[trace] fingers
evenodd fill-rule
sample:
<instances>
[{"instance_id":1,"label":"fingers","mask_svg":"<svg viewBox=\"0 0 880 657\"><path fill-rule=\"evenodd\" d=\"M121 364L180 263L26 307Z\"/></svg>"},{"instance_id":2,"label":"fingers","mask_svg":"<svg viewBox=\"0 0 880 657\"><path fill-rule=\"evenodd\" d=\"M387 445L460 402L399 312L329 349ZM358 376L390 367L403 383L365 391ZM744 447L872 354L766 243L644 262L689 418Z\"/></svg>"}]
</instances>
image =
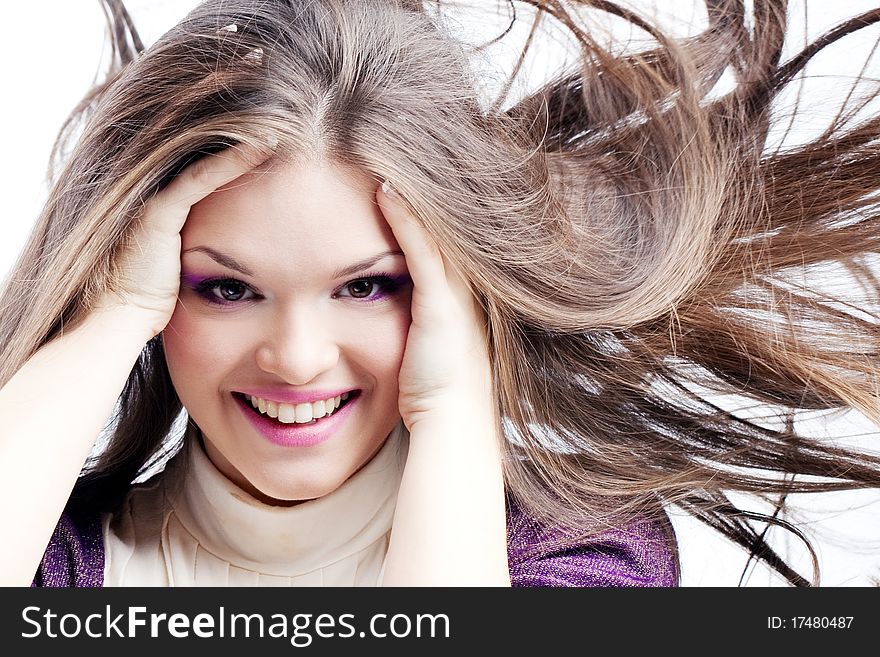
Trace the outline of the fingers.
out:
<instances>
[{"instance_id":1,"label":"fingers","mask_svg":"<svg viewBox=\"0 0 880 657\"><path fill-rule=\"evenodd\" d=\"M445 262L435 241L413 217L393 188L386 181L378 190L377 199L384 216L405 256L408 270L414 286L413 313L425 313L425 319L432 318L434 312L444 313L444 298L473 314L476 301L468 285L452 266Z\"/></svg>"},{"instance_id":2,"label":"fingers","mask_svg":"<svg viewBox=\"0 0 880 657\"><path fill-rule=\"evenodd\" d=\"M412 377L414 371L419 387L434 376L438 386L437 390L464 385L469 391L475 380L483 387L486 380L485 373L489 371L488 320L466 278L459 273L453 264L445 260L432 236L414 219L405 202L384 182L376 195L379 206L405 257L413 287L411 306L412 323L407 343L407 355L415 353L414 359L424 358L407 370ZM442 345L442 362L424 352L436 351ZM402 369L401 387L414 384L412 378L407 385Z\"/></svg>"},{"instance_id":3,"label":"fingers","mask_svg":"<svg viewBox=\"0 0 880 657\"><path fill-rule=\"evenodd\" d=\"M161 192L148 205L148 212L153 215L150 220L154 228L171 233L176 233L180 231L192 206L226 184L233 181L266 161L273 154L268 148L258 149L248 145L237 145L219 152L205 156L188 166Z\"/></svg>"},{"instance_id":4,"label":"fingers","mask_svg":"<svg viewBox=\"0 0 880 657\"><path fill-rule=\"evenodd\" d=\"M410 276L416 289L440 291L447 283L447 274L442 257L436 244L423 228L413 218L395 191L385 181L377 193L377 199L382 212L405 256Z\"/></svg>"}]
</instances>

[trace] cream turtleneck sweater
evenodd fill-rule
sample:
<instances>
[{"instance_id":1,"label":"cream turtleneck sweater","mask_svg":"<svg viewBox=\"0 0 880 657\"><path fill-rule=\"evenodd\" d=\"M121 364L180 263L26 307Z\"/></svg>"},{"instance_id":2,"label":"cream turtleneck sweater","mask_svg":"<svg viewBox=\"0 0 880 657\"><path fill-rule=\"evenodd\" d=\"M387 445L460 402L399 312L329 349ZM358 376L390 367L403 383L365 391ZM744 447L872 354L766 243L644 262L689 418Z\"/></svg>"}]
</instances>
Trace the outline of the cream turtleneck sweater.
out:
<instances>
[{"instance_id":1,"label":"cream turtleneck sweater","mask_svg":"<svg viewBox=\"0 0 880 657\"><path fill-rule=\"evenodd\" d=\"M408 447L408 433L401 423L389 436L382 448L365 466L331 494L289 508L263 504L228 480L209 460L198 440L188 440L188 470L185 459L176 458L169 462L163 475L133 489L120 513L104 519L105 553L105 586L375 586L381 583L393 515Z\"/></svg>"}]
</instances>

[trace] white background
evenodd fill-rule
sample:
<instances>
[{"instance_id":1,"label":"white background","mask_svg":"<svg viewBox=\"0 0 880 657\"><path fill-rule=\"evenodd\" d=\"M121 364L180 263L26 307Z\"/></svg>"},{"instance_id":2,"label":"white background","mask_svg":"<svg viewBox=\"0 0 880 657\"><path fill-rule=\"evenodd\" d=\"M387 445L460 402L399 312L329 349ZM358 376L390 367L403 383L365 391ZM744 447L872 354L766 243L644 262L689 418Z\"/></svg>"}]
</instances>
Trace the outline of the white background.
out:
<instances>
[{"instance_id":1,"label":"white background","mask_svg":"<svg viewBox=\"0 0 880 657\"><path fill-rule=\"evenodd\" d=\"M0 103L0 123L3 127L3 151L0 160L3 204L0 240L0 278L8 273L45 199L45 172L51 146L61 123L92 82L104 52L104 19L97 0L44 0L40 2L15 2L5 3L0 55L4 102ZM877 491L816 496L803 501L805 526L818 541L824 586L874 585L880 577L880 509ZM675 515L673 519L681 544L684 586L735 586L747 562L743 553L687 517ZM847 77L858 73L880 35L876 26L834 47L810 68L805 97L812 103L809 115L817 127L834 112L835 105L827 100L847 87ZM802 41L823 31L840 19L874 8L877 1L853 0L846 2L813 2L805 12L803 2L791 2L795 37L786 50L792 53ZM145 44L152 42L196 4L193 0L131 0L127 1ZM690 0L647 2L676 28L699 22L703 18ZM853 413L820 425L833 436L873 433L875 428ZM529 65L533 79L565 57L550 44L542 44L540 55ZM778 578L760 568L749 570L743 584L759 586L781 584ZM867 74L880 79L880 65L876 56L871 61ZM496 57L506 58L515 49L511 45L491 51ZM795 560L803 558L803 551L792 543L788 552ZM646 2L631 0L630 5L645 7ZM869 438L876 447L878 436L872 434Z\"/></svg>"}]
</instances>

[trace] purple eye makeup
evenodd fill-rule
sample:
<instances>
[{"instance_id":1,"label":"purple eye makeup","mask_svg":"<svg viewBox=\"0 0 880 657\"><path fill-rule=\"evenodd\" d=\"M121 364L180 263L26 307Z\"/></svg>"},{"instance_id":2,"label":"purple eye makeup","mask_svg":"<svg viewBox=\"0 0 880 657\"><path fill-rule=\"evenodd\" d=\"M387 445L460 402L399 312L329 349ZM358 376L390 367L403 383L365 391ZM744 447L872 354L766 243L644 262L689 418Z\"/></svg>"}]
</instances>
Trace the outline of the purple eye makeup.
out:
<instances>
[{"instance_id":1,"label":"purple eye makeup","mask_svg":"<svg viewBox=\"0 0 880 657\"><path fill-rule=\"evenodd\" d=\"M193 290L200 297L209 303L220 305L227 305L251 300L257 297L256 293L246 284L236 279L228 277L219 277L203 276L185 273L181 275L181 283Z\"/></svg>"},{"instance_id":2,"label":"purple eye makeup","mask_svg":"<svg viewBox=\"0 0 880 657\"><path fill-rule=\"evenodd\" d=\"M390 298L403 291L412 283L408 273L398 274L382 272L371 272L350 280L332 292L332 298L347 299L362 303L375 303ZM210 276L191 273L182 273L180 283L194 292L207 303L224 306L252 301L261 297L251 286L237 279L226 276Z\"/></svg>"},{"instance_id":3,"label":"purple eye makeup","mask_svg":"<svg viewBox=\"0 0 880 657\"><path fill-rule=\"evenodd\" d=\"M348 297L368 303L374 303L395 295L400 292L412 282L408 273L399 275L380 272L371 272L344 284L333 296L340 297Z\"/></svg>"}]
</instances>

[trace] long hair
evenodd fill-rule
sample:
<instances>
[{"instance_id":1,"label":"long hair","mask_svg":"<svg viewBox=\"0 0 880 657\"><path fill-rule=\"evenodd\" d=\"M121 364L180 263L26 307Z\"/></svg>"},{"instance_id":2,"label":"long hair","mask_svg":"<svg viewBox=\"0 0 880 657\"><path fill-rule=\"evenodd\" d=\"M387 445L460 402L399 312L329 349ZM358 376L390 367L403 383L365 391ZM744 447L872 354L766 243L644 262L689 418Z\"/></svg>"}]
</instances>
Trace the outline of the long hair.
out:
<instances>
[{"instance_id":1,"label":"long hair","mask_svg":"<svg viewBox=\"0 0 880 657\"><path fill-rule=\"evenodd\" d=\"M779 513L764 514L739 508L729 499L731 491L773 496L781 510L787 494L879 486L880 457L804 435L790 419L798 410L853 407L877 422L878 284L870 265L880 232L876 193L880 184L880 118L843 111L819 136L800 146L768 148L769 133L779 122L772 105L816 53L850 33L880 21L880 10L853 17L784 62L785 3L758 3L749 17L738 0L707 0L708 26L698 35L676 40L646 18L607 0L525 0L509 4L531 18L534 35L549 25L566 30L579 60L513 103L506 103L509 85L487 105L464 46L445 30L446 3L405 0L207 0L145 51L120 0L105 0L117 60L106 81L88 95L64 129L55 152L56 174L46 206L0 300L0 385L6 382L35 350L84 317L99 294L115 286L115 260L140 218L143 204L188 163L206 152L278 138L281 159L323 158L393 184L454 266L468 279L487 314L495 387L506 436L504 466L508 493L529 515L567 530L572 541L676 504L753 553L794 584L810 583L767 544L759 520L800 532ZM116 509L133 480L160 459L170 427L181 410L157 338L147 344L123 391L108 445L85 470L76 497L106 511ZM616 16L652 36L652 45L639 52L618 52L585 26L584 9ZM846 273L863 293L858 306L825 290L818 274L830 267ZM772 418L757 418L724 407L724 394L766 405ZM716 83L726 71L735 81L720 94ZM878 96L876 88L864 92L859 109Z\"/></svg>"}]
</instances>

